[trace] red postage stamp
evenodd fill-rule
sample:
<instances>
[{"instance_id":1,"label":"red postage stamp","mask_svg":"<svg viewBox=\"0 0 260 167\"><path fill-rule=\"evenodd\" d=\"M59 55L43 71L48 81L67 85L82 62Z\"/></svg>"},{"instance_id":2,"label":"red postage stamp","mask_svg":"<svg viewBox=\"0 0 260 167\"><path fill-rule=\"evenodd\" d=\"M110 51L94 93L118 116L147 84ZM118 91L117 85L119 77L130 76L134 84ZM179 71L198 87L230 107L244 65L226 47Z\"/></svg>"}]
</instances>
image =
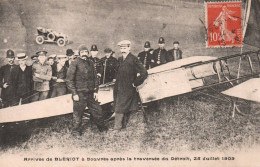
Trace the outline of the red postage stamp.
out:
<instances>
[{"instance_id":1,"label":"red postage stamp","mask_svg":"<svg viewBox=\"0 0 260 167\"><path fill-rule=\"evenodd\" d=\"M219 1L221 2L206 2L205 5L206 11L205 16L207 29L206 42L206 47L231 47L235 46L237 47L241 47L243 43L242 22L241 16L242 14L242 3L237 1L227 2Z\"/></svg>"}]
</instances>

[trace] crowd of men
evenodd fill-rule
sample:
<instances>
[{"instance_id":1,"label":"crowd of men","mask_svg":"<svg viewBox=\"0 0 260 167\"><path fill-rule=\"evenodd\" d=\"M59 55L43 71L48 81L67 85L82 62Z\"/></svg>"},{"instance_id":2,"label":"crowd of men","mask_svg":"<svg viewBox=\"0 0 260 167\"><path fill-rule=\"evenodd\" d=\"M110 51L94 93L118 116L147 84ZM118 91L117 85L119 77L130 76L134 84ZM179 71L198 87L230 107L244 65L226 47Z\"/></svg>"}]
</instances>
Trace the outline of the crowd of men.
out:
<instances>
[{"instance_id":1,"label":"crowd of men","mask_svg":"<svg viewBox=\"0 0 260 167\"><path fill-rule=\"evenodd\" d=\"M160 37L158 41L159 49L152 50L149 40L144 43L144 51L135 56L130 52L131 48L131 42L127 40L122 41L118 43L122 56L117 59L114 56L114 51L108 47L104 51L104 57L100 59L97 57L98 53L98 46L92 45L90 50L84 45L79 46L77 52L70 49L66 50L66 55L53 55L47 56L47 51L40 51L31 57L33 64L29 66L25 64L29 57L24 53L18 53L16 56L12 50L7 51L6 56L8 63L0 68L0 85L2 89L1 95L2 105L3 108L51 98L71 93L73 101L73 106L74 132L80 134L82 131L82 118L86 107L89 107L89 113L100 131L107 130L104 120L104 113L98 102L98 89L100 84L105 84L109 82L115 82L114 91L114 105L115 119L114 130L119 130L125 127L128 121L131 111L138 110L138 105L139 97L135 87L143 83L148 75L147 70L149 69L171 61L177 60L182 58L182 52L179 48L179 41L173 42L173 49L168 51L164 48L165 44L164 38ZM14 64L15 58L19 65Z\"/></svg>"}]
</instances>

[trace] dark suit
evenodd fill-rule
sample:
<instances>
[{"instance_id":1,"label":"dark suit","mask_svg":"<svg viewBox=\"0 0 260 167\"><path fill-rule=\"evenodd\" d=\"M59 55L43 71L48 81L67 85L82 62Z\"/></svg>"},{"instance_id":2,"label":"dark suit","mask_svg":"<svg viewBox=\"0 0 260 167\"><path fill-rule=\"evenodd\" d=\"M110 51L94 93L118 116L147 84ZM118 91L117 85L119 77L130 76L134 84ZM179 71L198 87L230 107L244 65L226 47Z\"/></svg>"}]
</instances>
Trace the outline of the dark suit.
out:
<instances>
[{"instance_id":1,"label":"dark suit","mask_svg":"<svg viewBox=\"0 0 260 167\"><path fill-rule=\"evenodd\" d=\"M155 49L153 53L153 57L155 62L154 65L157 66L164 64L168 62L168 54L167 50L163 48L163 49L158 48L156 49Z\"/></svg>"},{"instance_id":2,"label":"dark suit","mask_svg":"<svg viewBox=\"0 0 260 167\"><path fill-rule=\"evenodd\" d=\"M8 64L3 66L0 68L0 86L2 89L1 96L3 103L3 107L7 107L12 106L15 101L15 86L14 82L16 78L15 79L14 71L17 70L17 65L12 65ZM8 87L7 88L3 88L3 85L6 83L8 83Z\"/></svg>"},{"instance_id":3,"label":"dark suit","mask_svg":"<svg viewBox=\"0 0 260 167\"><path fill-rule=\"evenodd\" d=\"M151 54L151 50L147 51L148 52L144 51L143 51L138 54L138 57L139 59L147 70L153 67L154 65L154 58L152 52Z\"/></svg>"},{"instance_id":4,"label":"dark suit","mask_svg":"<svg viewBox=\"0 0 260 167\"><path fill-rule=\"evenodd\" d=\"M169 61L173 61L177 60L182 59L182 51L179 49L172 49L168 51Z\"/></svg>"},{"instance_id":5,"label":"dark suit","mask_svg":"<svg viewBox=\"0 0 260 167\"><path fill-rule=\"evenodd\" d=\"M118 60L112 56L108 57L110 58L105 57L104 56L101 60L103 64L103 70L101 80L102 84L106 83L111 82L114 80L112 79L116 79L116 75L118 67Z\"/></svg>"},{"instance_id":6,"label":"dark suit","mask_svg":"<svg viewBox=\"0 0 260 167\"><path fill-rule=\"evenodd\" d=\"M32 95L33 91L33 87L32 70L32 66L26 66L25 70L24 71L19 67L21 66L17 66L17 70L15 70L15 82L16 88L15 92L16 98L16 104L14 105L18 105L21 98L21 102L22 104L26 104L30 102L31 102L31 100L30 96Z\"/></svg>"}]
</instances>

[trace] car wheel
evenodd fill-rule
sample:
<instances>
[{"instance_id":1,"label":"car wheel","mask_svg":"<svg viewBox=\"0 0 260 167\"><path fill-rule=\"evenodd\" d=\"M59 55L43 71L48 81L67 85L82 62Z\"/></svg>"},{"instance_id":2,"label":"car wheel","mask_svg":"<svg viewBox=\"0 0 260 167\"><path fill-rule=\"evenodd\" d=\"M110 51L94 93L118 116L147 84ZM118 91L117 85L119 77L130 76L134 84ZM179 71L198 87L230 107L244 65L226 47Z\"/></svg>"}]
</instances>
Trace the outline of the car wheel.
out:
<instances>
[{"instance_id":1,"label":"car wheel","mask_svg":"<svg viewBox=\"0 0 260 167\"><path fill-rule=\"evenodd\" d=\"M42 36L37 36L36 39L36 43L39 44L43 44L44 42L44 37Z\"/></svg>"},{"instance_id":2,"label":"car wheel","mask_svg":"<svg viewBox=\"0 0 260 167\"><path fill-rule=\"evenodd\" d=\"M48 40L53 41L55 40L55 36L54 33L50 32L47 36Z\"/></svg>"},{"instance_id":3,"label":"car wheel","mask_svg":"<svg viewBox=\"0 0 260 167\"><path fill-rule=\"evenodd\" d=\"M64 39L63 38L59 38L57 41L58 46L65 46L66 43Z\"/></svg>"}]
</instances>

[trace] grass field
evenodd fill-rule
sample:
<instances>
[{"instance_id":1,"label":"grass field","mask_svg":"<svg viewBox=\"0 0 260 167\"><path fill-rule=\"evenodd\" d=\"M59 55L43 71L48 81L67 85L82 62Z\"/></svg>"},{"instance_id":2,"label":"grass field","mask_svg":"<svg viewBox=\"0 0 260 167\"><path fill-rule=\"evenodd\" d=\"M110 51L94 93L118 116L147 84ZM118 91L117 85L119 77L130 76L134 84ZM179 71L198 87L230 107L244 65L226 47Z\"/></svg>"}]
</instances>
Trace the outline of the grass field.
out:
<instances>
[{"instance_id":1,"label":"grass field","mask_svg":"<svg viewBox=\"0 0 260 167\"><path fill-rule=\"evenodd\" d=\"M159 1L153 0L131 1L107 0L109 1L93 0L85 1L81 0L71 1L72 0L54 1L49 0L43 1L27 0L22 1L14 0L0 0L0 12L1 28L0 35L1 39L6 38L9 42L0 41L0 58L4 57L5 48L12 48L17 52L24 51L30 56L39 50L46 49L50 54L55 53L59 54L64 53L69 48L76 49L80 43L86 43L89 48L91 44L97 44L101 52L105 47L110 47L118 53L117 42L123 39L128 39L132 41L133 45L132 51L135 55L142 50L143 44L146 40L151 40L153 48L157 48L157 41L160 36L166 37L166 48L171 49L173 40L179 40L185 57L194 56L222 56L240 53L240 48L205 49L204 28L198 18L204 18L203 3L185 3L181 1ZM0 151L0 159L13 155L30 155L35 156L49 154L70 155L81 154L96 155L106 153L116 153L121 154L135 152L146 154L165 154L196 151L209 152L223 152L227 151L238 152L259 147L260 143L259 120L235 114L235 118L231 118L231 104L221 97L212 92L207 92L216 98L198 94L189 94L180 96L179 101L177 97L168 98L149 105L146 110L148 114L148 125L144 124L142 112L133 113L127 128L119 133L104 132L100 133L92 122L86 122L84 134L80 137L71 137L72 115L68 115L11 125L16 128L9 127L7 135ZM65 47L61 48L53 44L37 45L34 40L37 26L51 28L69 35L72 43ZM245 44L242 51L256 50L257 48ZM245 112L251 112L248 104L243 107ZM113 121L108 124L112 129ZM0 65L4 63L1 58Z\"/></svg>"}]
</instances>

